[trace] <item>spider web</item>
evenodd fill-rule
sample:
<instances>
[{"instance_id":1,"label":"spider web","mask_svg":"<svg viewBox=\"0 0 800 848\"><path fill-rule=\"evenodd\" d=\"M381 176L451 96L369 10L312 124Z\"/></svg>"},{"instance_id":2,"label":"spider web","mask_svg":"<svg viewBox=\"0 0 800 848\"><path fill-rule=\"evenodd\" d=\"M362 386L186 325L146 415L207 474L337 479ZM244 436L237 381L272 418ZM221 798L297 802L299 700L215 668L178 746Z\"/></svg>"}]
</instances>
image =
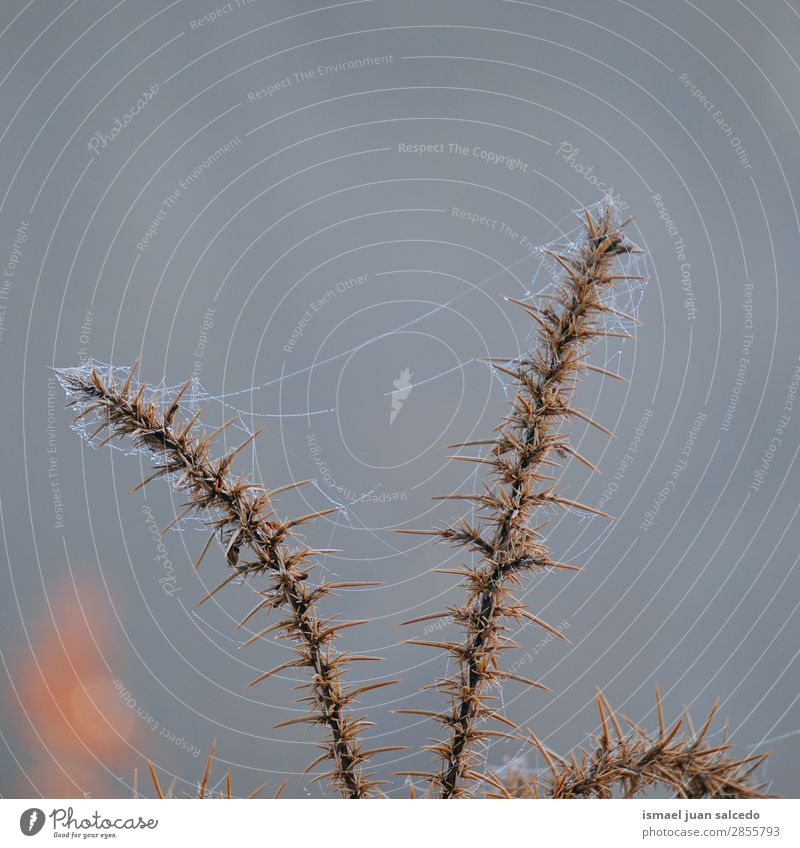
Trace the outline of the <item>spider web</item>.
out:
<instances>
[{"instance_id":1,"label":"spider web","mask_svg":"<svg viewBox=\"0 0 800 848\"><path fill-rule=\"evenodd\" d=\"M207 390L197 377L193 376L184 395L184 404L191 413L202 410L198 422L200 428L217 426L219 420L211 420L212 409L224 419L235 417L232 428L241 431L244 438L252 435L264 419L298 419L335 414L336 407L290 411L258 410L252 395L262 389L327 366L392 334L401 332L434 316L468 293L463 291L451 299L390 331L367 339L352 348L324 359L307 368L302 368L249 387L215 394ZM493 279L521 262L532 259L536 265L529 287L518 300L545 306L555 292L565 272L551 254L559 253L568 257L576 256L585 235L585 223L579 215L580 222L553 241L538 246L528 255L479 283L477 288L482 289ZM635 322L619 313L625 313L635 319L647 286L646 273L646 262L643 254L626 254L618 258L618 272L622 277L615 286L606 287L602 301L614 310L604 313L604 330L631 334ZM322 479L312 479L312 483L326 499L341 509L345 520L351 523L350 509L367 500L381 482L377 482L361 492L346 492ZM485 362L473 357L459 361L457 365L440 372L423 376L409 385L414 388L440 380L454 372L472 366L487 367L506 397L512 389L512 381ZM95 370L118 383L124 382L130 372L130 365L117 366L97 360L91 360L81 365L64 369L64 373L85 377ZM162 383L144 388L144 398L160 406L169 406L184 387L184 383ZM615 371L621 362L624 339L607 338L607 342L618 341L615 345L606 344L602 366ZM99 442L102 436L91 437L101 422L91 414L72 426L90 444ZM537 343L536 326L532 325L522 343L518 359ZM113 441L110 446L127 454L138 454L140 450L123 441ZM607 197L587 209L595 217L613 198ZM59 379L70 400L78 400L66 380ZM251 394L251 401L246 409L235 401ZM75 406L82 413L88 404L78 401ZM390 397L394 389L388 386L384 396ZM136 391L142 386L134 381Z\"/></svg>"}]
</instances>

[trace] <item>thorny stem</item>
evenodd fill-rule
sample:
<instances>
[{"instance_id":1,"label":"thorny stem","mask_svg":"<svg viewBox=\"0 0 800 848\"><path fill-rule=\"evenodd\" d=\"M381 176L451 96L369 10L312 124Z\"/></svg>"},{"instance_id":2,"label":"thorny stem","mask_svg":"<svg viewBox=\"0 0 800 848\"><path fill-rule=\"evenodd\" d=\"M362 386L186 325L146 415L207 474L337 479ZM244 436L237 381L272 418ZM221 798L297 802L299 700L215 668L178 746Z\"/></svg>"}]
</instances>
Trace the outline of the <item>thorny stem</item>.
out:
<instances>
[{"instance_id":1,"label":"thorny stem","mask_svg":"<svg viewBox=\"0 0 800 848\"><path fill-rule=\"evenodd\" d=\"M326 774L347 798L366 798L375 784L360 768L370 753L361 751L358 735L368 724L362 719L351 719L345 707L362 691L346 692L341 683L341 669L351 660L346 653L333 654L331 644L338 628L318 616L316 600L336 590L336 584L323 584L310 588L305 584L311 566L306 560L313 552L306 548L289 550L285 543L292 535L292 527L317 517L320 513L285 522L273 521L270 497L263 489L231 477L230 466L239 448L216 462L208 454L208 441L192 435L193 419L179 432L173 425L180 395L166 413L143 399L144 386L135 395L132 388L133 371L124 385L118 388L110 377L105 383L94 370L90 377L81 371L65 370L58 373L62 381L83 408L78 418L95 412L112 436L130 436L160 461L153 476L178 475L175 487L191 496L190 508L199 512L216 507L223 517L205 521L227 546L226 558L234 573L203 599L207 600L236 575L270 574L273 585L258 594L264 597L261 608L282 607L289 617L278 624L284 635L294 641L298 659L280 667L308 667L312 672L309 716L299 720L326 726L331 737L321 759L330 758L334 768ZM255 555L253 561L239 561L240 550L245 546ZM260 677L255 683L280 669L276 669Z\"/></svg>"},{"instance_id":2,"label":"thorny stem","mask_svg":"<svg viewBox=\"0 0 800 848\"><path fill-rule=\"evenodd\" d=\"M719 744L709 744L707 735L716 711L716 704L712 709L700 732L683 738L677 735L683 723L691 727L688 716L670 728L664 725L660 694L656 691L660 730L651 736L633 723L627 734L623 734L620 724L603 695L599 692L596 699L603 733L590 739L591 743L568 760L551 752L535 737L530 740L543 756L550 772L543 775L529 775L521 768L510 769L501 786L502 797L544 797L558 799L581 798L641 797L648 788L658 785L667 789L677 798L764 798L767 785L754 783L753 775L769 756L764 752L735 760L730 754L731 745L724 740ZM613 727L616 738L612 741L609 724Z\"/></svg>"},{"instance_id":3,"label":"thorny stem","mask_svg":"<svg viewBox=\"0 0 800 848\"><path fill-rule=\"evenodd\" d=\"M631 252L614 220L614 210L608 205L596 221L586 214L586 236L576 258L556 257L566 269L565 281L558 293L559 309L538 310L530 304L525 308L541 325L540 340L545 351L522 360L514 376L519 386L513 411L503 425L492 450L496 488L479 498L488 519L482 532L470 528L459 536L450 530L440 534L457 544L466 544L482 552L483 566L467 578L469 600L455 617L465 625L465 642L454 651L460 662L459 679L446 681L441 687L453 695L454 712L445 722L451 726L449 742L434 747L443 761L439 772L433 778L443 799L468 794L459 784L465 779L480 777L471 769L470 746L481 734L475 728L476 721L490 713L484 705L486 684L502 676L497 663L502 616L520 617L521 608L504 607L508 579L514 579L518 571L544 568L553 564L542 546L535 544L527 520L532 507L559 503L550 489L534 492L534 483L543 476L537 472L551 451L564 455L568 445L552 433L551 420L575 414L567 405L573 373L580 369L585 342L603 332L595 328L595 319L603 310L601 290L612 283L611 269L616 256Z\"/></svg>"}]
</instances>

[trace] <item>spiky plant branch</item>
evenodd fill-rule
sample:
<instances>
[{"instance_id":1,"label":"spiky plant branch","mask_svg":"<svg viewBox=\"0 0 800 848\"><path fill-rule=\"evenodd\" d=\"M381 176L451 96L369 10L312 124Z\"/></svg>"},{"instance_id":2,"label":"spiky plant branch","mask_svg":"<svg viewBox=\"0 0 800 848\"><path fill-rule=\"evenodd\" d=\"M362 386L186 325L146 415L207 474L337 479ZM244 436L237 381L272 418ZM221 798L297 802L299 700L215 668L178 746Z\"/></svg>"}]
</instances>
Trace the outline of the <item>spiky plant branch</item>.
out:
<instances>
[{"instance_id":1,"label":"spiky plant branch","mask_svg":"<svg viewBox=\"0 0 800 848\"><path fill-rule=\"evenodd\" d=\"M688 714L671 727L665 725L660 696L657 692L659 732L651 735L628 719L629 729L625 734L617 717L601 693L597 696L601 733L591 738L591 745L583 748L568 760L551 752L534 736L531 741L541 753L550 773L545 776L527 774L521 769L514 770L494 783L500 794L490 793L490 797L543 797L559 799L582 798L641 797L648 788L663 787L677 798L766 798L767 784L754 782L753 774L769 756L763 753L737 759L730 755L731 745L724 740L721 744L710 744L706 739L718 706L713 707L699 732L693 732ZM678 735L684 723L690 730L689 735Z\"/></svg>"},{"instance_id":2,"label":"spiky plant branch","mask_svg":"<svg viewBox=\"0 0 800 848\"><path fill-rule=\"evenodd\" d=\"M451 708L443 713L426 712L447 728L447 739L428 747L440 758L439 771L425 776L435 784L442 798L470 795L466 782L485 777L476 771L475 743L499 732L486 729L485 719L500 718L491 705L486 685L507 679L543 688L541 684L500 669L499 653L514 644L504 635L505 621L526 619L562 636L516 601L514 591L523 577L549 567L570 567L553 561L529 522L536 507L572 507L598 512L556 494L543 468L570 454L593 468L554 427L559 422L572 416L604 429L569 402L576 377L586 368L609 373L585 362L586 346L592 339L606 335L624 335L604 330L602 320L607 313L619 313L606 303L605 294L623 276L614 274L615 259L635 251L625 239L610 201L595 218L585 211L585 232L579 247L571 254L551 253L565 273L551 305L541 308L531 303L519 303L538 325L538 349L513 360L495 360L495 367L513 379L516 389L511 412L498 428L498 435L490 441L463 443L492 445L486 457L454 457L487 465L490 475L482 495L460 494L445 496L474 502L477 524L464 520L455 527L425 532L479 554L479 564L454 571L462 576L467 598L462 605L446 611L465 631L462 642L414 642L447 650L456 660L456 673L436 684L451 700Z\"/></svg>"},{"instance_id":3,"label":"spiky plant branch","mask_svg":"<svg viewBox=\"0 0 800 848\"><path fill-rule=\"evenodd\" d=\"M298 723L324 726L329 733L321 754L306 771L329 759L332 769L314 779L328 778L346 798L365 798L378 783L362 769L368 757L382 749L364 750L359 736L372 723L350 716L349 706L360 694L395 681L381 682L348 691L342 680L343 669L353 661L378 659L334 651L333 643L341 629L365 622L338 622L320 615L317 602L339 589L368 584L323 582L312 587L308 581L314 554L322 553L296 543L296 528L334 510L327 510L279 522L275 516L271 499L284 488L270 492L231 474L234 458L255 436L221 458L213 460L208 445L230 422L210 435L195 435L196 415L179 427L176 422L180 399L190 384L185 385L168 409L161 409L145 396L145 386L133 387L134 368L125 382L119 386L110 374L104 381L95 370L64 369L57 374L81 409L78 419L94 412L101 424L91 439L104 429L110 433L100 444L117 437L128 437L151 454L155 472L137 488L158 477L173 476L173 487L189 496L185 509L168 527L190 512L199 513L212 532L195 566L196 570L217 535L222 543L231 573L199 603L203 603L237 577L268 575L269 586L258 593L262 599L241 622L240 626L261 610L280 609L285 617L259 633L250 642L275 630L293 643L295 658L257 677L252 686L285 669L296 668L309 670L308 715L281 723L275 727Z\"/></svg>"},{"instance_id":4,"label":"spiky plant branch","mask_svg":"<svg viewBox=\"0 0 800 848\"><path fill-rule=\"evenodd\" d=\"M629 728L627 732L601 692L596 695L601 732L590 737L591 745L583 747L568 759L548 750L534 734L525 740L541 754L547 766L547 773L533 773L523 765L507 765L500 774L489 771L484 777L487 787L485 798L541 798L564 799L641 797L650 789L661 787L677 798L691 799L710 798L765 798L769 784L756 782L754 775L767 759L767 752L737 759L729 755L733 747L725 738L717 745L706 741L717 709L714 705L699 732L695 732L688 712L670 728L665 724L660 691L655 688L659 727L657 734L649 734L634 722L623 716ZM224 788L211 787L210 779L216 743L212 744L203 772L194 794L184 793L184 797L211 798L233 798L231 770L226 771ZM160 798L175 798L175 778L165 790L161 785L152 763L147 763L156 796ZM264 783L244 797L256 798L268 785ZM285 778L272 797L280 797L288 782ZM689 727L689 735L678 735L683 726ZM412 799L417 795L411 782L408 788ZM134 797L138 797L136 771L134 777Z\"/></svg>"}]
</instances>

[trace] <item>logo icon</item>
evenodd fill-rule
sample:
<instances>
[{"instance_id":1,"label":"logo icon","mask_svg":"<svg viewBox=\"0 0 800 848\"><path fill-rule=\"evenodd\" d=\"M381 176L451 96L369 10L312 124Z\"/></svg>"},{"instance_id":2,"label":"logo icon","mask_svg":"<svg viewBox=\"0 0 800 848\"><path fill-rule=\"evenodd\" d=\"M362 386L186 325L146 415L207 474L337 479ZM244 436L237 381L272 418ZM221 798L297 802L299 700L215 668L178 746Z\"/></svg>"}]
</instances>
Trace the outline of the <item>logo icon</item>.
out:
<instances>
[{"instance_id":1,"label":"logo icon","mask_svg":"<svg viewBox=\"0 0 800 848\"><path fill-rule=\"evenodd\" d=\"M393 381L393 385L395 389L391 394L391 409L389 423L393 424L404 402L408 397L413 386L409 379L413 376L408 367L401 371L399 378Z\"/></svg>"},{"instance_id":2,"label":"logo icon","mask_svg":"<svg viewBox=\"0 0 800 848\"><path fill-rule=\"evenodd\" d=\"M45 815L42 809L36 808L30 808L22 813L20 820L20 828L23 834L27 836L32 836L38 834L44 825L45 821Z\"/></svg>"}]
</instances>

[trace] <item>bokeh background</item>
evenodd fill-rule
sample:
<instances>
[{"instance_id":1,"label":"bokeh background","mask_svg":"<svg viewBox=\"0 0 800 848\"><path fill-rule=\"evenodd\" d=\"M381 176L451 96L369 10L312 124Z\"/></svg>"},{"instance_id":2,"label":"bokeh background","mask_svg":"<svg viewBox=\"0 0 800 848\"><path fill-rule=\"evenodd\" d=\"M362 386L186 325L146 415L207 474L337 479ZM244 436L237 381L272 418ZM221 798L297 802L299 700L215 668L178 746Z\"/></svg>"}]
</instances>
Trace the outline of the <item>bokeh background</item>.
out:
<instances>
[{"instance_id":1,"label":"bokeh background","mask_svg":"<svg viewBox=\"0 0 800 848\"><path fill-rule=\"evenodd\" d=\"M487 434L505 411L506 394L481 357L516 354L527 343L530 322L505 300L548 285L548 272L534 248L575 230L575 211L612 191L648 257L635 341L598 347L593 359L628 376L629 384L587 377L579 402L618 436L571 427L580 451L604 469L600 476L573 462L560 471L561 493L614 514L613 522L568 511L549 516L546 538L557 559L584 565L586 572L546 574L525 588L526 602L572 640L568 645L525 627L508 662L553 688L552 694L505 685L501 708L559 752L571 752L596 725L595 687L634 721L655 725L653 685L660 684L669 717L688 707L699 719L716 699L741 752L775 751L764 774L778 794L798 792L798 540L800 417L798 246L800 7L797 2L567 0L549 4L494 0L138 2L4 2L0 10L0 324L2 453L0 632L3 666L0 790L5 796L130 796L148 758L179 793L192 791L213 738L220 758L212 784L231 767L237 794L289 775L289 795L322 797L325 786L306 788L300 773L316 754L307 729L270 727L298 713L291 674L247 690L246 682L281 660L287 646L266 639L244 649L234 623L253 602L248 587L231 587L198 609L196 603L224 574L218 551L191 573L206 536L190 523L160 536L181 501L164 483L130 496L148 463L115 450L93 451L72 431L63 393L47 366L139 361L144 380L176 385L191 376L207 422L239 415L228 439L268 426L239 466L271 486L308 478L316 481L280 503L288 516L337 504L342 509L309 528L308 543L342 550L322 562L326 573L384 585L349 593L337 603L343 617L373 620L346 633L345 645L387 660L358 674L403 681L365 696L377 745L420 745L434 728L394 710L438 703L419 689L446 671L444 656L402 642L451 634L447 621L401 629L398 622L459 600L453 577L431 571L460 562L453 550L387 529L431 526L460 514L457 506L430 497L478 485L473 468L447 459L446 443ZM411 750L381 757L382 773L426 767L428 756ZM493 769L519 757L538 768L532 753L499 743L485 753ZM391 421L393 390L410 385ZM387 791L408 792L400 777Z\"/></svg>"}]
</instances>

